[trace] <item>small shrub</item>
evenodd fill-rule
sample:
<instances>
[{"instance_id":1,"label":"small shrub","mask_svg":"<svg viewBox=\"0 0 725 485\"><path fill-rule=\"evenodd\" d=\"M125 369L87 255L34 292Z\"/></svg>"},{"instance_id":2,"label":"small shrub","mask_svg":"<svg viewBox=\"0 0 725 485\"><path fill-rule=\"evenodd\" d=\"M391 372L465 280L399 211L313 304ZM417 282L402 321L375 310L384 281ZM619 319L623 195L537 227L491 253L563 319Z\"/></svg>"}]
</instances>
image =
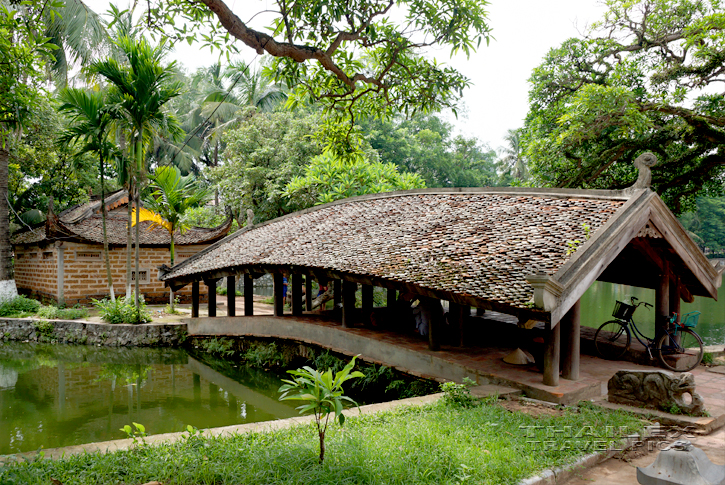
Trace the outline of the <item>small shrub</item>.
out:
<instances>
[{"instance_id":1,"label":"small shrub","mask_svg":"<svg viewBox=\"0 0 725 485\"><path fill-rule=\"evenodd\" d=\"M49 339L53 336L54 330L54 325L52 322L41 320L33 323L37 333L42 337Z\"/></svg>"},{"instance_id":2,"label":"small shrub","mask_svg":"<svg viewBox=\"0 0 725 485\"><path fill-rule=\"evenodd\" d=\"M168 314L180 314L184 313L180 311L176 308L180 303L179 297L175 297L174 300L174 308L172 309L171 305L167 304L165 307L164 312Z\"/></svg>"},{"instance_id":3,"label":"small shrub","mask_svg":"<svg viewBox=\"0 0 725 485\"><path fill-rule=\"evenodd\" d=\"M230 356L235 353L232 348L233 344L233 340L224 338L215 338L201 340L199 342L202 348L206 351L212 354L223 356Z\"/></svg>"},{"instance_id":4,"label":"small shrub","mask_svg":"<svg viewBox=\"0 0 725 485\"><path fill-rule=\"evenodd\" d=\"M41 306L37 300L31 299L20 295L11 300L0 305L0 317L20 317L35 314Z\"/></svg>"},{"instance_id":5,"label":"small shrub","mask_svg":"<svg viewBox=\"0 0 725 485\"><path fill-rule=\"evenodd\" d=\"M84 318L88 316L88 309L78 306L71 308L60 308L53 306L41 306L37 312L37 315L41 318L49 319L72 320Z\"/></svg>"},{"instance_id":6,"label":"small shrub","mask_svg":"<svg viewBox=\"0 0 725 485\"><path fill-rule=\"evenodd\" d=\"M458 407L466 408L470 408L478 404L478 399L471 395L470 388L476 383L468 378L464 378L462 384L458 384L454 382L447 382L440 385L440 389L444 392L443 400L446 404Z\"/></svg>"},{"instance_id":7,"label":"small shrub","mask_svg":"<svg viewBox=\"0 0 725 485\"><path fill-rule=\"evenodd\" d=\"M133 299L126 300L126 297L118 297L114 303L108 299L96 300L92 300L93 304L98 308L101 319L112 324L125 323L147 323L152 321L151 313L147 310L143 298L140 299L138 311L136 310Z\"/></svg>"},{"instance_id":8,"label":"small shrub","mask_svg":"<svg viewBox=\"0 0 725 485\"><path fill-rule=\"evenodd\" d=\"M714 358L712 353L707 352L703 354L702 363L706 365L710 365L713 364Z\"/></svg>"},{"instance_id":9,"label":"small shrub","mask_svg":"<svg viewBox=\"0 0 725 485\"><path fill-rule=\"evenodd\" d=\"M676 403L672 402L666 402L668 403L664 403L661 407L662 410L668 413L676 415L683 414L683 412Z\"/></svg>"},{"instance_id":10,"label":"small shrub","mask_svg":"<svg viewBox=\"0 0 725 485\"><path fill-rule=\"evenodd\" d=\"M243 356L243 359L253 366L264 368L284 367L289 364L287 360L274 342L268 344L258 342L251 345L246 351Z\"/></svg>"}]
</instances>

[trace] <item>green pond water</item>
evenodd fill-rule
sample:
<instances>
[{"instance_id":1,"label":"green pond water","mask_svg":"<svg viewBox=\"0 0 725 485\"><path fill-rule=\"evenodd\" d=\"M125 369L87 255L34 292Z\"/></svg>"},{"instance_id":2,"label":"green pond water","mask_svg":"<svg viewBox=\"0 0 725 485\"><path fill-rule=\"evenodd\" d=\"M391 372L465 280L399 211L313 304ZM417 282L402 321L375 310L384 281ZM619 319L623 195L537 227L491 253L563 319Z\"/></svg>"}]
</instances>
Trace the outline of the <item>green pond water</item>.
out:
<instances>
[{"instance_id":1,"label":"green pond water","mask_svg":"<svg viewBox=\"0 0 725 485\"><path fill-rule=\"evenodd\" d=\"M119 428L134 422L143 424L148 434L184 431L188 424L200 429L284 418L298 415L292 403L278 401L280 380L275 374L205 358L205 363L195 359L183 350L136 348L104 348L85 346L18 343L0 343L0 455L93 442L126 438Z\"/></svg>"},{"instance_id":2,"label":"green pond water","mask_svg":"<svg viewBox=\"0 0 725 485\"><path fill-rule=\"evenodd\" d=\"M654 305L655 301L655 294L654 290L607 283L597 281L589 289L581 299L581 325L597 328L603 323L612 319L612 311L617 300L629 303L631 295ZM718 302L710 298L696 297L693 304L682 303L680 312L701 311L699 321L695 330L703 339L705 345L718 345L725 344L725 286L720 286L718 296ZM648 337L654 337L654 310L642 306L634 313L634 320L638 328Z\"/></svg>"}]
</instances>

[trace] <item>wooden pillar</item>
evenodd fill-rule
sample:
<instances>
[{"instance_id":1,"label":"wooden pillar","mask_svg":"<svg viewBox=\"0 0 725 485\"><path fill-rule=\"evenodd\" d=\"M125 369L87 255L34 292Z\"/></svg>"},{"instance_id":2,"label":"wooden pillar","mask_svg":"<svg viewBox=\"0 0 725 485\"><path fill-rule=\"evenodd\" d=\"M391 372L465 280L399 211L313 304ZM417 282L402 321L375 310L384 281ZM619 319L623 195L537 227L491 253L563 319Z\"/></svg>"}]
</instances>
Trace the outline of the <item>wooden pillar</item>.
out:
<instances>
[{"instance_id":1,"label":"wooden pillar","mask_svg":"<svg viewBox=\"0 0 725 485\"><path fill-rule=\"evenodd\" d=\"M274 314L274 316L283 316L284 312L284 288L283 275L280 273L274 273L273 276Z\"/></svg>"},{"instance_id":2,"label":"wooden pillar","mask_svg":"<svg viewBox=\"0 0 725 485\"><path fill-rule=\"evenodd\" d=\"M217 279L212 279L210 280L205 280L205 284L207 285L208 289L208 317L216 317L216 287Z\"/></svg>"},{"instance_id":3,"label":"wooden pillar","mask_svg":"<svg viewBox=\"0 0 725 485\"><path fill-rule=\"evenodd\" d=\"M245 316L253 316L253 290L254 279L250 274L244 273L244 312Z\"/></svg>"},{"instance_id":4,"label":"wooden pillar","mask_svg":"<svg viewBox=\"0 0 725 485\"><path fill-rule=\"evenodd\" d=\"M669 288L670 284L669 265L668 261L663 260L663 267L661 270L659 285L655 290L655 340L657 340L664 332L663 328L666 326L666 322L669 315L670 308L670 304L669 300L670 292Z\"/></svg>"},{"instance_id":5,"label":"wooden pillar","mask_svg":"<svg viewBox=\"0 0 725 485\"><path fill-rule=\"evenodd\" d=\"M550 386L559 386L560 339L561 325L557 324L552 328L550 322L547 326L547 330L545 338L544 363L543 380L543 384Z\"/></svg>"},{"instance_id":6,"label":"wooden pillar","mask_svg":"<svg viewBox=\"0 0 725 485\"><path fill-rule=\"evenodd\" d=\"M669 290L669 313L678 313L678 321L680 321L681 311L680 281L679 276L673 275Z\"/></svg>"},{"instance_id":7,"label":"wooden pillar","mask_svg":"<svg viewBox=\"0 0 725 485\"><path fill-rule=\"evenodd\" d=\"M562 319L559 325L562 327L561 332L562 362L562 377L571 380L578 380L580 371L580 317L581 311L579 299L566 314Z\"/></svg>"},{"instance_id":8,"label":"wooden pillar","mask_svg":"<svg viewBox=\"0 0 725 485\"><path fill-rule=\"evenodd\" d=\"M236 307L235 309L236 301L236 277L233 275L228 275L227 278L227 300L228 316L236 316Z\"/></svg>"},{"instance_id":9,"label":"wooden pillar","mask_svg":"<svg viewBox=\"0 0 725 485\"><path fill-rule=\"evenodd\" d=\"M355 295L357 288L357 283L345 280L342 280L342 326L345 328L352 328L355 311L356 299Z\"/></svg>"},{"instance_id":10,"label":"wooden pillar","mask_svg":"<svg viewBox=\"0 0 725 485\"><path fill-rule=\"evenodd\" d=\"M387 299L386 297L387 302L386 304L387 308L393 308L395 304L396 300L396 290L392 289L387 289Z\"/></svg>"},{"instance_id":11,"label":"wooden pillar","mask_svg":"<svg viewBox=\"0 0 725 485\"><path fill-rule=\"evenodd\" d=\"M467 317L470 316L470 306L460 305L450 301L449 308L449 322L452 327L451 329L452 333L451 344L460 347L464 346L465 336L465 325Z\"/></svg>"},{"instance_id":12,"label":"wooden pillar","mask_svg":"<svg viewBox=\"0 0 725 485\"><path fill-rule=\"evenodd\" d=\"M333 301L335 306L339 305L342 301L342 291L343 293L342 286L342 280L337 279L339 280L334 280L333 285L333 293L334 293L333 297L334 297Z\"/></svg>"},{"instance_id":13,"label":"wooden pillar","mask_svg":"<svg viewBox=\"0 0 725 485\"><path fill-rule=\"evenodd\" d=\"M361 289L362 295L362 299L361 299L363 319L364 323L366 324L370 323L370 317L372 313L374 304L373 291L374 293L374 287L370 285L362 285Z\"/></svg>"},{"instance_id":14,"label":"wooden pillar","mask_svg":"<svg viewBox=\"0 0 725 485\"><path fill-rule=\"evenodd\" d=\"M200 297L199 286L199 282L200 281L196 280L192 282L192 299L191 318L198 318L199 316Z\"/></svg>"},{"instance_id":15,"label":"wooden pillar","mask_svg":"<svg viewBox=\"0 0 725 485\"><path fill-rule=\"evenodd\" d=\"M302 301L302 281L303 275L298 273L291 275L292 285L292 314L295 316L301 316L303 312Z\"/></svg>"},{"instance_id":16,"label":"wooden pillar","mask_svg":"<svg viewBox=\"0 0 725 485\"><path fill-rule=\"evenodd\" d=\"M312 311L313 296L312 291L313 291L312 284L313 279L311 275L305 275L305 307L306 311Z\"/></svg>"},{"instance_id":17,"label":"wooden pillar","mask_svg":"<svg viewBox=\"0 0 725 485\"><path fill-rule=\"evenodd\" d=\"M443 316L442 311L430 311L430 320L428 326L428 344L429 350L434 351L440 350L440 333ZM425 302L432 310L435 306L431 301ZM428 299L428 297L423 297L419 299L421 304L425 304L424 303L424 298ZM435 299L431 298L429 300L436 301Z\"/></svg>"},{"instance_id":18,"label":"wooden pillar","mask_svg":"<svg viewBox=\"0 0 725 485\"><path fill-rule=\"evenodd\" d=\"M478 307L476 307L476 316L483 316L485 313L485 309Z\"/></svg>"}]
</instances>

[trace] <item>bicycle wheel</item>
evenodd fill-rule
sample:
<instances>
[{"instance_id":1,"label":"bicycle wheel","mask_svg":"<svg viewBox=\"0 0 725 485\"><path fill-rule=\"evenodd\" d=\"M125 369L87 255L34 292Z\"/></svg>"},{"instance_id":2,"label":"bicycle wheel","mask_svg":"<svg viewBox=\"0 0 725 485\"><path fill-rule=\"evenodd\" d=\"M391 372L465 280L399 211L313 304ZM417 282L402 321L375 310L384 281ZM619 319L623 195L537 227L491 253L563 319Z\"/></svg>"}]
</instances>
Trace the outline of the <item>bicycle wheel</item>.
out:
<instances>
[{"instance_id":1,"label":"bicycle wheel","mask_svg":"<svg viewBox=\"0 0 725 485\"><path fill-rule=\"evenodd\" d=\"M689 329L678 329L676 338L673 334L665 333L658 341L656 347L657 355L660 361L667 369L678 372L686 372L691 370L698 366L701 361L704 352L702 340L696 333ZM677 337L679 342L674 341Z\"/></svg>"},{"instance_id":2,"label":"bicycle wheel","mask_svg":"<svg viewBox=\"0 0 725 485\"><path fill-rule=\"evenodd\" d=\"M612 320L605 323L600 326L595 334L594 341L596 350L599 356L608 360L616 360L622 357L630 347L631 337L628 327L616 320Z\"/></svg>"}]
</instances>

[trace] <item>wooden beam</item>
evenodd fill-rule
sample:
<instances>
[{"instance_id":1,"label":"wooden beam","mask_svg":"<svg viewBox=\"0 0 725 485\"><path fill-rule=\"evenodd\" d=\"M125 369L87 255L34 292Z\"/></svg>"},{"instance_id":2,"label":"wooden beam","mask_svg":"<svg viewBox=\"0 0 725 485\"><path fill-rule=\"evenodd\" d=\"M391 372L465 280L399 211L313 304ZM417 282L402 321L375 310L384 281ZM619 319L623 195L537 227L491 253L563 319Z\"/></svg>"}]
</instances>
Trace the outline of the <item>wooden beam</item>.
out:
<instances>
[{"instance_id":1,"label":"wooden beam","mask_svg":"<svg viewBox=\"0 0 725 485\"><path fill-rule=\"evenodd\" d=\"M303 286L302 281L303 275L299 273L291 274L292 286L292 314L295 316L301 316L303 312L303 308L302 289Z\"/></svg>"},{"instance_id":2,"label":"wooden beam","mask_svg":"<svg viewBox=\"0 0 725 485\"><path fill-rule=\"evenodd\" d=\"M253 285L254 279L250 274L244 273L244 312L245 316L254 316L253 305L254 305L253 300Z\"/></svg>"},{"instance_id":3,"label":"wooden beam","mask_svg":"<svg viewBox=\"0 0 725 485\"><path fill-rule=\"evenodd\" d=\"M353 326L354 320L356 302L356 298L355 294L357 289L357 284L347 280L342 280L342 326L345 328L349 328Z\"/></svg>"},{"instance_id":4,"label":"wooden beam","mask_svg":"<svg viewBox=\"0 0 725 485\"><path fill-rule=\"evenodd\" d=\"M274 304L273 302L274 310L274 316L283 316L284 312L284 286L283 277L282 273L273 273L273 286Z\"/></svg>"},{"instance_id":5,"label":"wooden beam","mask_svg":"<svg viewBox=\"0 0 725 485\"><path fill-rule=\"evenodd\" d=\"M672 281L670 281L669 294L669 313L678 313L678 321L681 314L681 302L680 289L681 285L679 276L675 275L672 275Z\"/></svg>"},{"instance_id":6,"label":"wooden beam","mask_svg":"<svg viewBox=\"0 0 725 485\"><path fill-rule=\"evenodd\" d=\"M227 300L228 316L236 316L236 279L235 275L231 275L227 277Z\"/></svg>"},{"instance_id":7,"label":"wooden beam","mask_svg":"<svg viewBox=\"0 0 725 485\"><path fill-rule=\"evenodd\" d=\"M569 380L578 380L580 375L580 324L581 306L579 300L565 315L560 324L561 328L562 368L562 377Z\"/></svg>"},{"instance_id":8,"label":"wooden beam","mask_svg":"<svg viewBox=\"0 0 725 485\"><path fill-rule=\"evenodd\" d=\"M306 311L312 311L313 293L312 295L313 288L312 284L313 280L313 276L309 275L305 275L305 307Z\"/></svg>"},{"instance_id":9,"label":"wooden beam","mask_svg":"<svg viewBox=\"0 0 725 485\"><path fill-rule=\"evenodd\" d=\"M561 325L555 325L547 324L547 331L545 337L543 384L550 386L559 386L560 352L560 339Z\"/></svg>"},{"instance_id":10,"label":"wooden beam","mask_svg":"<svg viewBox=\"0 0 725 485\"><path fill-rule=\"evenodd\" d=\"M485 309L480 307L476 307L476 316L483 316L485 313Z\"/></svg>"},{"instance_id":11,"label":"wooden beam","mask_svg":"<svg viewBox=\"0 0 725 485\"><path fill-rule=\"evenodd\" d=\"M216 317L216 289L217 279L210 279L204 281L208 289L208 317Z\"/></svg>"},{"instance_id":12,"label":"wooden beam","mask_svg":"<svg viewBox=\"0 0 725 485\"><path fill-rule=\"evenodd\" d=\"M197 280L192 283L192 301L191 318L198 318L199 316L200 297L199 286L199 281Z\"/></svg>"}]
</instances>

